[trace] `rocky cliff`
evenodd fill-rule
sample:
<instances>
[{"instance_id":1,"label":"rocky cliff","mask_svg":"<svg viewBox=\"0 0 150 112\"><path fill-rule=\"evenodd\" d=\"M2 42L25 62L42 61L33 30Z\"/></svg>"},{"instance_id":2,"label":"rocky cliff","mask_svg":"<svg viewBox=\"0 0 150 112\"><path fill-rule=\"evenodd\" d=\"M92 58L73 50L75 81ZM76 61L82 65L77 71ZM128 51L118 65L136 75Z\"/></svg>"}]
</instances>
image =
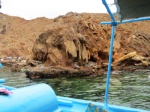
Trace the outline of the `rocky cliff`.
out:
<instances>
[{"instance_id":1,"label":"rocky cliff","mask_svg":"<svg viewBox=\"0 0 150 112\"><path fill-rule=\"evenodd\" d=\"M18 56L23 56L31 60L39 61L46 66L59 66L75 68L86 68L90 66L99 68L100 67L107 66L107 64L111 31L111 27L108 25L100 25L100 22L105 21L110 21L109 15L105 14L98 14L84 13L80 14L71 12L53 19L42 18L38 18L33 20L26 20L21 18L9 16L4 14L0 14L0 57L13 56L20 57ZM113 65L140 65L149 66L150 48L150 24L149 20L144 22L131 23L122 25L118 25L116 29L115 42L113 60Z\"/></svg>"}]
</instances>

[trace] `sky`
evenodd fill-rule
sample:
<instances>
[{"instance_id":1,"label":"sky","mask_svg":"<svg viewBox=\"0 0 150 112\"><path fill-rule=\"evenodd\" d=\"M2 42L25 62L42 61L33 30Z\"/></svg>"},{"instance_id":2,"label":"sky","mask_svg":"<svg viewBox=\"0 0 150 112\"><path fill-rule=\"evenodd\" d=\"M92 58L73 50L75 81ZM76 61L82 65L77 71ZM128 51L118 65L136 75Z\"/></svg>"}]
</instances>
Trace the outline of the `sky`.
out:
<instances>
[{"instance_id":1,"label":"sky","mask_svg":"<svg viewBox=\"0 0 150 112\"><path fill-rule=\"evenodd\" d=\"M84 13L82 12L91 13L107 13L107 12L101 0L1 0L2 7L0 10L2 13L14 16L18 16L24 18L28 20L33 19L39 17L53 18L57 17L61 15L65 15L66 13L71 12ZM111 2L114 0L107 0L108 3L111 4ZM113 10L115 13L115 7L111 7Z\"/></svg>"}]
</instances>

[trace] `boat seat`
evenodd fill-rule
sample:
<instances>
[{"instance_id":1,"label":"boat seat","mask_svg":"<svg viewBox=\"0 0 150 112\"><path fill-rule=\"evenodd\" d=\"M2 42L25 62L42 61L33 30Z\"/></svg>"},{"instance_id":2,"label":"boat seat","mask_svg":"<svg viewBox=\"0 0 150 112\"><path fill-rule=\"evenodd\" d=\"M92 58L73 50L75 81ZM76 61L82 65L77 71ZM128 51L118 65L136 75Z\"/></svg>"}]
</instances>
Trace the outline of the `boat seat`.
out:
<instances>
[{"instance_id":1,"label":"boat seat","mask_svg":"<svg viewBox=\"0 0 150 112\"><path fill-rule=\"evenodd\" d=\"M0 112L51 112L55 111L58 107L58 104L56 95L51 87L46 84L38 84L34 85L17 89L11 91L12 93L13 94L5 95L0 95Z\"/></svg>"}]
</instances>

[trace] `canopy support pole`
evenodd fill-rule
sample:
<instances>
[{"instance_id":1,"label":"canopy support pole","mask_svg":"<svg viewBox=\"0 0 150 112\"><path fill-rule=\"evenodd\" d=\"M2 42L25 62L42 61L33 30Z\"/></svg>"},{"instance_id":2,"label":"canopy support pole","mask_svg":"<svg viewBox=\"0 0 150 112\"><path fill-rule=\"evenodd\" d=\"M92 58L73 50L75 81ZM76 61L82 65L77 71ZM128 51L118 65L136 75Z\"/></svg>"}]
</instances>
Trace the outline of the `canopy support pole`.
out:
<instances>
[{"instance_id":1,"label":"canopy support pole","mask_svg":"<svg viewBox=\"0 0 150 112\"><path fill-rule=\"evenodd\" d=\"M110 46L109 57L108 68L107 72L106 87L105 93L104 108L105 110L109 110L108 105L108 100L109 86L110 81L111 69L112 60L113 50L114 42L115 28L117 24L117 23L114 16L111 11L110 8L109 8L107 3L106 0L102 0L102 2L105 6L107 10L107 11L109 14L112 20L111 24L112 28L111 39Z\"/></svg>"},{"instance_id":2,"label":"canopy support pole","mask_svg":"<svg viewBox=\"0 0 150 112\"><path fill-rule=\"evenodd\" d=\"M104 0L102 0L102 2L105 6L107 10L107 11L109 14L113 22L117 22L116 21L108 5L106 1Z\"/></svg>"},{"instance_id":3,"label":"canopy support pole","mask_svg":"<svg viewBox=\"0 0 150 112\"><path fill-rule=\"evenodd\" d=\"M116 25L121 24L130 23L134 22L143 21L150 20L150 17L144 17L140 18L134 19L119 21L121 22L117 21L116 23L118 24ZM107 25L109 24L110 25L113 23L111 22L101 22L102 25L108 24Z\"/></svg>"},{"instance_id":4,"label":"canopy support pole","mask_svg":"<svg viewBox=\"0 0 150 112\"><path fill-rule=\"evenodd\" d=\"M104 107L106 110L110 110L108 108L108 99L109 85L110 81L111 69L112 60L113 52L114 40L115 34L115 30L116 24L112 24L112 29L111 38L110 47L109 56L108 69L107 73L106 86L105 94Z\"/></svg>"}]
</instances>

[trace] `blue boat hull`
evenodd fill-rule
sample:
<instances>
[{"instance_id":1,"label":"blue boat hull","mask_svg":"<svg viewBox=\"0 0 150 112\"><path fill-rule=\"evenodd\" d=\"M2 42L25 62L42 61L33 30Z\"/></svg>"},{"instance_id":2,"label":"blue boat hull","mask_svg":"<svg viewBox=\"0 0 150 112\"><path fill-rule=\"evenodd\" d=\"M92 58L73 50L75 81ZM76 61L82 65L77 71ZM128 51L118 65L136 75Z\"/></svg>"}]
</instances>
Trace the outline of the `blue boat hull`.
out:
<instances>
[{"instance_id":1,"label":"blue boat hull","mask_svg":"<svg viewBox=\"0 0 150 112\"><path fill-rule=\"evenodd\" d=\"M68 97L56 96L56 95L52 88L46 84L41 83L43 84L38 84L26 87L19 88L15 88L3 85L0 85L0 87L4 87L9 90L11 90L12 94L8 95L0 95L0 112L95 112L93 111L87 111L87 108L90 103L94 104L96 107L103 108L105 104L101 103L88 101L79 99L69 98ZM109 111L112 112L148 112L148 111L137 109L119 106L113 105L109 105Z\"/></svg>"},{"instance_id":2,"label":"blue boat hull","mask_svg":"<svg viewBox=\"0 0 150 112\"><path fill-rule=\"evenodd\" d=\"M60 111L65 112L86 112L87 106L88 108L89 103L91 103L101 108L103 108L104 104L105 103L93 102L85 100L83 100L71 98L59 96L57 96L59 108L55 111L53 112L62 112ZM131 108L121 106L113 105L108 105L109 107L109 112L150 112L150 111L143 110L139 109ZM60 102L63 101L65 102Z\"/></svg>"}]
</instances>

